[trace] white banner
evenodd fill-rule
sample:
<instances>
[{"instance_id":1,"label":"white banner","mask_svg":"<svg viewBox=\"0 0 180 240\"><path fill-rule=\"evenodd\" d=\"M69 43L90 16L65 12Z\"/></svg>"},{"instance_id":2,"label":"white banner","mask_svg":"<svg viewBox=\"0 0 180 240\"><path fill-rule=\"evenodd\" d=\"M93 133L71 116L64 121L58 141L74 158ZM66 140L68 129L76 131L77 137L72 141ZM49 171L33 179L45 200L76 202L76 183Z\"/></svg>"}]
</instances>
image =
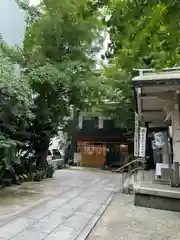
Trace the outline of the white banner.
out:
<instances>
[{"instance_id":1,"label":"white banner","mask_svg":"<svg viewBox=\"0 0 180 240\"><path fill-rule=\"evenodd\" d=\"M104 128L103 127L104 120L103 117L98 117L98 128L100 129Z\"/></svg>"},{"instance_id":2,"label":"white banner","mask_svg":"<svg viewBox=\"0 0 180 240\"><path fill-rule=\"evenodd\" d=\"M139 114L135 113L135 125L134 140L134 156L137 157L139 156L139 120L138 115Z\"/></svg>"},{"instance_id":3,"label":"white banner","mask_svg":"<svg viewBox=\"0 0 180 240\"><path fill-rule=\"evenodd\" d=\"M81 116L79 116L78 121L78 128L81 129L82 129L83 125L83 117Z\"/></svg>"},{"instance_id":4,"label":"white banner","mask_svg":"<svg viewBox=\"0 0 180 240\"><path fill-rule=\"evenodd\" d=\"M145 157L146 153L146 138L147 128L143 127L140 127L139 142L139 157Z\"/></svg>"}]
</instances>

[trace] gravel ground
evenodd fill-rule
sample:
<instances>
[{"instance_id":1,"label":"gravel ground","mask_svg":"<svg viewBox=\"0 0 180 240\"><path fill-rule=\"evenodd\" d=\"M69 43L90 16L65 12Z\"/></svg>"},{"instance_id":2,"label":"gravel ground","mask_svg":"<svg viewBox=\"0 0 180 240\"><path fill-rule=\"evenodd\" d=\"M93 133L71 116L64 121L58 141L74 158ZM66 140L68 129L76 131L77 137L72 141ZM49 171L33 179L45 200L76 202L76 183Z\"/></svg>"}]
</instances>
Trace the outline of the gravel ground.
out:
<instances>
[{"instance_id":1,"label":"gravel ground","mask_svg":"<svg viewBox=\"0 0 180 240\"><path fill-rule=\"evenodd\" d=\"M112 201L103 215L100 220L94 228L87 239L88 240L180 240L180 213L152 209L136 207L133 204L134 195L129 195L119 194L115 195Z\"/></svg>"}]
</instances>

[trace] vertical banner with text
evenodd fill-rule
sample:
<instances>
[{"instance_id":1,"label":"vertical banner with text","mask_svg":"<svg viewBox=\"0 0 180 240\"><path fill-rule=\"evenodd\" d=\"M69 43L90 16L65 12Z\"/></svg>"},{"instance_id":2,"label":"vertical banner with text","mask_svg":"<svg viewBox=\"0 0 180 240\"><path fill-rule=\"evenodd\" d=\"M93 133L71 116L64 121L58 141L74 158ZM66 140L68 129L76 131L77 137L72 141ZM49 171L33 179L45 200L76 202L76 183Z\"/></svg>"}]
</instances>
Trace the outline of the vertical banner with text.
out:
<instances>
[{"instance_id":1,"label":"vertical banner with text","mask_svg":"<svg viewBox=\"0 0 180 240\"><path fill-rule=\"evenodd\" d=\"M146 154L146 138L147 128L145 127L140 127L139 140L139 157L143 157L144 158Z\"/></svg>"},{"instance_id":2,"label":"vertical banner with text","mask_svg":"<svg viewBox=\"0 0 180 240\"><path fill-rule=\"evenodd\" d=\"M83 117L81 116L79 116L78 121L78 128L81 129L82 129L83 125Z\"/></svg>"},{"instance_id":3,"label":"vertical banner with text","mask_svg":"<svg viewBox=\"0 0 180 240\"><path fill-rule=\"evenodd\" d=\"M135 113L135 125L134 140L134 156L137 157L139 156L139 118L137 113Z\"/></svg>"}]
</instances>

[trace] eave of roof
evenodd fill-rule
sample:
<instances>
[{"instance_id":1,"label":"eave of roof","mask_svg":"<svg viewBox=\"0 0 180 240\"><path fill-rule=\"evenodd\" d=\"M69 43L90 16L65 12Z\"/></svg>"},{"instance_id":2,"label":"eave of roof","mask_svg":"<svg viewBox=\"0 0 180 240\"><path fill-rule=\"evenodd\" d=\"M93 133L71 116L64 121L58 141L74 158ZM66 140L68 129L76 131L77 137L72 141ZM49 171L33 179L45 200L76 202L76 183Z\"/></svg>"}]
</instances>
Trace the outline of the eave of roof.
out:
<instances>
[{"instance_id":1,"label":"eave of roof","mask_svg":"<svg viewBox=\"0 0 180 240\"><path fill-rule=\"evenodd\" d=\"M136 86L144 86L161 85L180 85L180 73L179 71L177 72L168 72L154 73L150 73L139 76L134 77L132 80L133 85Z\"/></svg>"}]
</instances>

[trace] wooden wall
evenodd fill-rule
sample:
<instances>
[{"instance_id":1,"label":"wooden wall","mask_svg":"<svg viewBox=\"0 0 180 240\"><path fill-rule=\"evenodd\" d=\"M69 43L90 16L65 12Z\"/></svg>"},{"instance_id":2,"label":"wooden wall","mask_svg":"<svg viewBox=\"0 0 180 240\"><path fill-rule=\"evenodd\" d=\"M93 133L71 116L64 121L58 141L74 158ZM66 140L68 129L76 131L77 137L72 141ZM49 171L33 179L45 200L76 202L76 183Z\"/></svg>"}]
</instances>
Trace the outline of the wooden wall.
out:
<instances>
[{"instance_id":1,"label":"wooden wall","mask_svg":"<svg viewBox=\"0 0 180 240\"><path fill-rule=\"evenodd\" d=\"M92 155L82 154L82 159L80 163L81 166L94 167L99 167L103 166L105 161L105 157L103 156Z\"/></svg>"},{"instance_id":2,"label":"wooden wall","mask_svg":"<svg viewBox=\"0 0 180 240\"><path fill-rule=\"evenodd\" d=\"M81 154L81 160L80 165L82 166L95 167L99 167L103 166L106 158L106 146L103 144L99 143L83 142L78 142L77 145L77 152L80 152Z\"/></svg>"}]
</instances>

